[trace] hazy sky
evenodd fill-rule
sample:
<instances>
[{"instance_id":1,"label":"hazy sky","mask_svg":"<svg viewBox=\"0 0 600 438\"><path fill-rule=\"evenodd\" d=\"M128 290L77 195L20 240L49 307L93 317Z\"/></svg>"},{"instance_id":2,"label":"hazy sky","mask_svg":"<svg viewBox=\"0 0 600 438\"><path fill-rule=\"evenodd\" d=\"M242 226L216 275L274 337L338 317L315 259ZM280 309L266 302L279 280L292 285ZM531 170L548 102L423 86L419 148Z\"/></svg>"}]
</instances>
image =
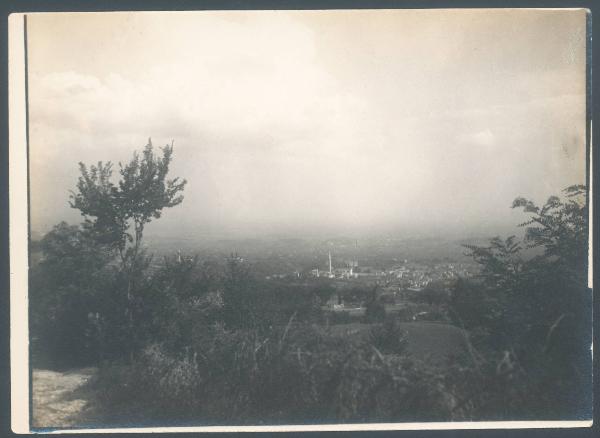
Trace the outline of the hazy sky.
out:
<instances>
[{"instance_id":1,"label":"hazy sky","mask_svg":"<svg viewBox=\"0 0 600 438\"><path fill-rule=\"evenodd\" d=\"M150 230L156 234L290 232L324 229L354 230L401 229L495 229L520 222L523 217L509 208L514 197L522 195L541 201L571 184L585 182L585 15L584 11L446 10L372 11L29 14L30 136L32 230L43 233L60 220L79 222L78 213L68 207L68 190L75 187L78 174L77 162L124 161L150 137L157 146L176 140L172 173L188 180L183 204L168 211Z\"/></svg>"}]
</instances>

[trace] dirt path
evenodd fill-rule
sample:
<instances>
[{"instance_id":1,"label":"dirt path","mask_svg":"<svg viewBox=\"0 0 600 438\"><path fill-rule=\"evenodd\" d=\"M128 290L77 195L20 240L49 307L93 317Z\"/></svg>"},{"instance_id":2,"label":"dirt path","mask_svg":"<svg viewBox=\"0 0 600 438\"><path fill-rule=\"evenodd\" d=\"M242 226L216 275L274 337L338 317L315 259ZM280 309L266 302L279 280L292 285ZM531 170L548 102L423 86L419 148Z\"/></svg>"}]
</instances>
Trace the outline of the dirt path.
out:
<instances>
[{"instance_id":1,"label":"dirt path","mask_svg":"<svg viewBox=\"0 0 600 438\"><path fill-rule=\"evenodd\" d=\"M36 428L54 428L84 426L92 422L93 414L93 403L91 403L92 393L84 386L96 372L96 368L82 368L61 372L34 369L32 383L32 426Z\"/></svg>"}]
</instances>

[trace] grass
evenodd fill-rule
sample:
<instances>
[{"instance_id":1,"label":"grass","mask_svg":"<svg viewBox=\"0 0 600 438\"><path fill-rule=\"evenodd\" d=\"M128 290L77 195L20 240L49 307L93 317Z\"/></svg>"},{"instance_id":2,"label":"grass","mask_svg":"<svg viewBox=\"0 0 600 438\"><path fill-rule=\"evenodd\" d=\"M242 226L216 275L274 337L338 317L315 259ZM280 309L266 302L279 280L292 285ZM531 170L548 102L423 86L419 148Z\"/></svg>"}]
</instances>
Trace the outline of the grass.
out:
<instances>
[{"instance_id":1,"label":"grass","mask_svg":"<svg viewBox=\"0 0 600 438\"><path fill-rule=\"evenodd\" d=\"M122 405L116 400L103 410L97 404L98 396L104 389L85 384L97 372L92 367L60 372L34 369L33 378L33 426L38 428L51 427L80 427L91 426L95 424L106 425L103 420L109 418L111 424L129 425L141 421L145 424L147 420L143 405L138 411L134 400L128 400ZM465 344L463 330L451 325L442 323L418 321L398 323L401 330L407 335L407 352L416 358L433 365L443 365L447 359L464 351ZM333 336L360 343L367 341L373 324L350 323L329 326L330 332ZM136 421L136 415L141 415L141 420Z\"/></svg>"},{"instance_id":2,"label":"grass","mask_svg":"<svg viewBox=\"0 0 600 438\"><path fill-rule=\"evenodd\" d=\"M419 359L438 362L443 362L448 358L459 355L464 351L466 344L463 330L459 328L449 324L430 322L403 322L398 325L406 333L408 341L407 351ZM330 326L332 333L342 336L356 337L357 340L362 340L368 335L371 325L359 323L350 323Z\"/></svg>"}]
</instances>

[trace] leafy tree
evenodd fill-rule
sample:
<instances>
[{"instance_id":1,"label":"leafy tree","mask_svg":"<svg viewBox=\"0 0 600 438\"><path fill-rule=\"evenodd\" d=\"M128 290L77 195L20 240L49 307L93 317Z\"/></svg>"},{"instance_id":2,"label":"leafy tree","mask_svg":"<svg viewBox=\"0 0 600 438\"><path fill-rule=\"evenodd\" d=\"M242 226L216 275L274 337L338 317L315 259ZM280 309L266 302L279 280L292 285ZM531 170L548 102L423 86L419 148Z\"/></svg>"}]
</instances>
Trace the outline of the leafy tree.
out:
<instances>
[{"instance_id":1,"label":"leafy tree","mask_svg":"<svg viewBox=\"0 0 600 438\"><path fill-rule=\"evenodd\" d=\"M585 202L586 186L577 185L566 188L563 199L553 195L541 206L520 196L513 203L513 208L522 208L530 217L520 225L525 228L525 235L521 243L513 236L503 240L498 237L491 240L488 247L468 246L469 253L481 267L480 283L457 284L451 300L453 315L458 319L468 323L470 330L486 333L490 350L486 361L498 361L497 365L487 367L492 370L509 369L503 378L513 378L512 385L525 385L522 402L515 405L515 409L529 409L532 415L542 412L547 415L554 411L555 416L577 415L589 407L591 360L589 349L591 342L591 294L587 286L588 209ZM523 254L524 247L534 251L527 258ZM499 376L486 376L488 383ZM475 311L479 317L467 315ZM499 395L498 403L503 404Z\"/></svg>"},{"instance_id":2,"label":"leafy tree","mask_svg":"<svg viewBox=\"0 0 600 438\"><path fill-rule=\"evenodd\" d=\"M142 248L144 227L151 221L160 217L163 210L181 203L185 180L167 178L174 145L167 145L155 156L150 139L141 155L135 153L129 163L119 165L120 178L115 184L112 180L112 164L100 162L89 167L80 162L80 175L75 191L71 192L69 204L80 211L84 218L82 226L70 226L64 222L57 225L38 245L43 254L41 261L31 268L30 274L32 303L31 310L34 353L39 350L48 356L72 364L117 356L138 349L146 337L144 333L155 316L147 313L158 306L150 307L152 289L146 272L151 259Z\"/></svg>"},{"instance_id":3,"label":"leafy tree","mask_svg":"<svg viewBox=\"0 0 600 438\"><path fill-rule=\"evenodd\" d=\"M335 288L326 282L320 282L312 289L312 293L317 296L319 301L319 305L325 305L327 302L335 292Z\"/></svg>"},{"instance_id":4,"label":"leafy tree","mask_svg":"<svg viewBox=\"0 0 600 438\"><path fill-rule=\"evenodd\" d=\"M161 217L162 210L180 204L183 200L182 192L186 183L185 179L166 179L172 158L173 145L167 145L162 149L162 157L155 156L150 138L141 156L135 151L131 161L125 165L119 164L120 181L115 185L111 180L112 174L112 163L99 163L88 168L84 163L79 163L81 175L78 181L76 191L71 192L70 203L71 207L79 210L85 219L84 225L95 237L99 242L106 243L117 249L123 264L133 265L137 260L142 242L145 225L153 220Z\"/></svg>"},{"instance_id":5,"label":"leafy tree","mask_svg":"<svg viewBox=\"0 0 600 438\"><path fill-rule=\"evenodd\" d=\"M90 363L99 357L99 339L97 314L102 302L100 298L102 289L112 280L112 274L107 265L112 257L110 249L94 240L87 230L61 222L45 235L39 244L42 254L41 260L30 269L30 314L32 341L32 350L35 360L45 362L46 366Z\"/></svg>"},{"instance_id":6,"label":"leafy tree","mask_svg":"<svg viewBox=\"0 0 600 438\"><path fill-rule=\"evenodd\" d=\"M489 246L482 247L471 245L464 245L471 251L467 255L472 257L481 267L480 278L482 278L486 287L496 288L505 291L509 291L515 289L518 285L523 268L523 260L521 256L522 247L514 235L503 240L499 237L491 238Z\"/></svg>"},{"instance_id":7,"label":"leafy tree","mask_svg":"<svg viewBox=\"0 0 600 438\"><path fill-rule=\"evenodd\" d=\"M554 336L561 324L566 326L570 322L587 322L587 311L591 305L591 295L587 287L588 217L588 209L585 201L586 187L582 185L573 185L564 190L566 200L552 195L543 206L537 206L531 201L518 197L513 204L513 208L522 208L531 218L520 225L526 228L524 243L530 248L538 248L544 251L527 262L525 272L524 285L531 292L524 297L530 299L530 307L534 308L542 321L540 327L546 336Z\"/></svg>"},{"instance_id":8,"label":"leafy tree","mask_svg":"<svg viewBox=\"0 0 600 438\"><path fill-rule=\"evenodd\" d=\"M566 199L562 200L556 196L551 196L543 206L538 206L532 201L519 197L513 203L513 208L522 208L524 212L530 214L530 218L519 225L526 228L524 239L520 243L514 235L504 240L498 237L491 240L489 246L465 246L470 250L469 254L481 267L480 278L491 300L495 302L496 311L507 313L513 316L524 315L528 321L520 321L533 329L548 330L558 318L564 319L568 314L573 316L584 307L582 301L588 294L586 285L587 255L587 207L585 203L585 186L577 185L565 188ZM522 254L524 248L537 249L538 254L526 259Z\"/></svg>"},{"instance_id":9,"label":"leafy tree","mask_svg":"<svg viewBox=\"0 0 600 438\"><path fill-rule=\"evenodd\" d=\"M48 270L49 276L47 280L59 284L69 281L76 282L78 286L88 285L95 280L88 275L74 276L73 273L80 273L84 271L97 271L103 268L111 260L111 254L109 248L95 240L87 230L75 225L69 225L63 221L53 227L51 231L44 236L40 243L43 254L40 264Z\"/></svg>"},{"instance_id":10,"label":"leafy tree","mask_svg":"<svg viewBox=\"0 0 600 438\"><path fill-rule=\"evenodd\" d=\"M449 299L447 290L442 283L438 282L434 282L429 284L419 293L418 298L421 301L426 303L430 305L445 305Z\"/></svg>"},{"instance_id":11,"label":"leafy tree","mask_svg":"<svg viewBox=\"0 0 600 438\"><path fill-rule=\"evenodd\" d=\"M374 286L371 291L367 300L365 304L365 313L364 317L366 322L370 323L375 322L384 322L386 315L385 305L381 301L378 292L378 286Z\"/></svg>"},{"instance_id":12,"label":"leafy tree","mask_svg":"<svg viewBox=\"0 0 600 438\"><path fill-rule=\"evenodd\" d=\"M354 286L354 287L340 291L340 300L349 303L354 303L359 305L370 300L372 298L373 290L367 286Z\"/></svg>"},{"instance_id":13,"label":"leafy tree","mask_svg":"<svg viewBox=\"0 0 600 438\"><path fill-rule=\"evenodd\" d=\"M130 162L124 165L119 163L120 178L117 184L112 183L112 163L99 163L88 168L84 163L79 164L81 175L78 181L76 191L71 191L70 202L71 207L79 210L84 217L84 228L99 242L108 246L118 253L121 265L120 282L123 286L126 298L125 312L128 317L130 334L134 334L135 313L140 311L140 297L134 296L136 290L140 289L143 273L150 261L141 248L144 228L150 222L161 217L163 209L176 206L183 201L182 193L187 180L167 178L172 157L173 145L167 145L161 149L163 156L156 156L150 138L141 156L135 151Z\"/></svg>"},{"instance_id":14,"label":"leafy tree","mask_svg":"<svg viewBox=\"0 0 600 438\"><path fill-rule=\"evenodd\" d=\"M588 209L586 201L586 187L582 185L573 185L563 190L567 198L562 200L556 196L551 196L543 206L538 206L530 200L520 197L513 202L513 208L522 208L525 213L531 213L530 219L519 225L526 228L525 242L529 248L543 248L544 254L536 259L536 263L542 261L551 266L553 271L565 277L569 281L574 282L583 287L587 282L588 225Z\"/></svg>"}]
</instances>

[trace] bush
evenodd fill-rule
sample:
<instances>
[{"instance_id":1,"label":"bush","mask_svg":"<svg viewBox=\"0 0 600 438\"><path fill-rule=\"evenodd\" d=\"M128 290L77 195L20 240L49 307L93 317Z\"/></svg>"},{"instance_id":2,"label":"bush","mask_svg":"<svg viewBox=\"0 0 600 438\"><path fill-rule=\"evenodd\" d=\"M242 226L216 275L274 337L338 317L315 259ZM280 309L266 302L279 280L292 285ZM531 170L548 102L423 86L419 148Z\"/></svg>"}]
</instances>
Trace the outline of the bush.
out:
<instances>
[{"instance_id":1,"label":"bush","mask_svg":"<svg viewBox=\"0 0 600 438\"><path fill-rule=\"evenodd\" d=\"M589 347L591 343L591 291L587 289L588 212L585 200L586 190L585 186L573 186L565 189L565 200L552 195L544 205L539 206L524 198L516 198L512 208L522 208L530 217L520 226L525 227L525 237L519 241L514 235L504 239L497 237L490 240L487 246L466 245L470 255L481 267L478 283L459 282L453 291L451 303L453 319L476 334L481 357L479 369L470 380L483 386L484 390L478 392L476 405L483 414L511 412L521 418L585 418L591 415L592 362ZM536 249L537 254L527 257L523 253L523 248ZM511 372L500 372L503 368Z\"/></svg>"},{"instance_id":2,"label":"bush","mask_svg":"<svg viewBox=\"0 0 600 438\"><path fill-rule=\"evenodd\" d=\"M401 329L397 318L389 318L382 324L374 324L370 330L369 335L369 342L382 353L387 354L400 354L405 352L407 344L407 336L405 331Z\"/></svg>"},{"instance_id":3,"label":"bush","mask_svg":"<svg viewBox=\"0 0 600 438\"><path fill-rule=\"evenodd\" d=\"M109 249L93 240L88 232L80 227L61 222L52 229L36 246L43 251L41 258L29 271L30 291L30 321L32 358L36 366L55 367L81 366L95 363L99 358L99 329L95 316L103 302L102 296L105 289L114 279L114 272L106 265L111 257Z\"/></svg>"},{"instance_id":4,"label":"bush","mask_svg":"<svg viewBox=\"0 0 600 438\"><path fill-rule=\"evenodd\" d=\"M382 326L382 333L373 338L380 348L374 348L370 342L362 342L333 335L321 327L303 324L289 325L272 330L266 337L255 330L231 331L217 325L199 335L193 348L183 354L174 354L157 345L147 348L137 360L131 373L103 372L97 384L101 387L106 385L122 395L108 396L103 399L117 412L121 408L114 400L127 400L122 388L129 388L125 394L136 394L137 411L132 418L141 418L145 415L154 421L178 419L182 423L193 421L202 424L259 424L367 421L410 421L450 419L454 400L445 389L442 372L404 355L402 343L389 338L398 333L396 325Z\"/></svg>"},{"instance_id":5,"label":"bush","mask_svg":"<svg viewBox=\"0 0 600 438\"><path fill-rule=\"evenodd\" d=\"M445 287L442 284L434 283L429 285L417 295L417 299L421 302L426 303L430 305L435 305L442 306L447 304L449 298L449 294Z\"/></svg>"},{"instance_id":6,"label":"bush","mask_svg":"<svg viewBox=\"0 0 600 438\"><path fill-rule=\"evenodd\" d=\"M375 285L376 286L372 287L364 304L365 306L364 322L369 323L378 322L382 322L385 320L386 314L385 306L381 299L381 297L378 292L379 286Z\"/></svg>"}]
</instances>

